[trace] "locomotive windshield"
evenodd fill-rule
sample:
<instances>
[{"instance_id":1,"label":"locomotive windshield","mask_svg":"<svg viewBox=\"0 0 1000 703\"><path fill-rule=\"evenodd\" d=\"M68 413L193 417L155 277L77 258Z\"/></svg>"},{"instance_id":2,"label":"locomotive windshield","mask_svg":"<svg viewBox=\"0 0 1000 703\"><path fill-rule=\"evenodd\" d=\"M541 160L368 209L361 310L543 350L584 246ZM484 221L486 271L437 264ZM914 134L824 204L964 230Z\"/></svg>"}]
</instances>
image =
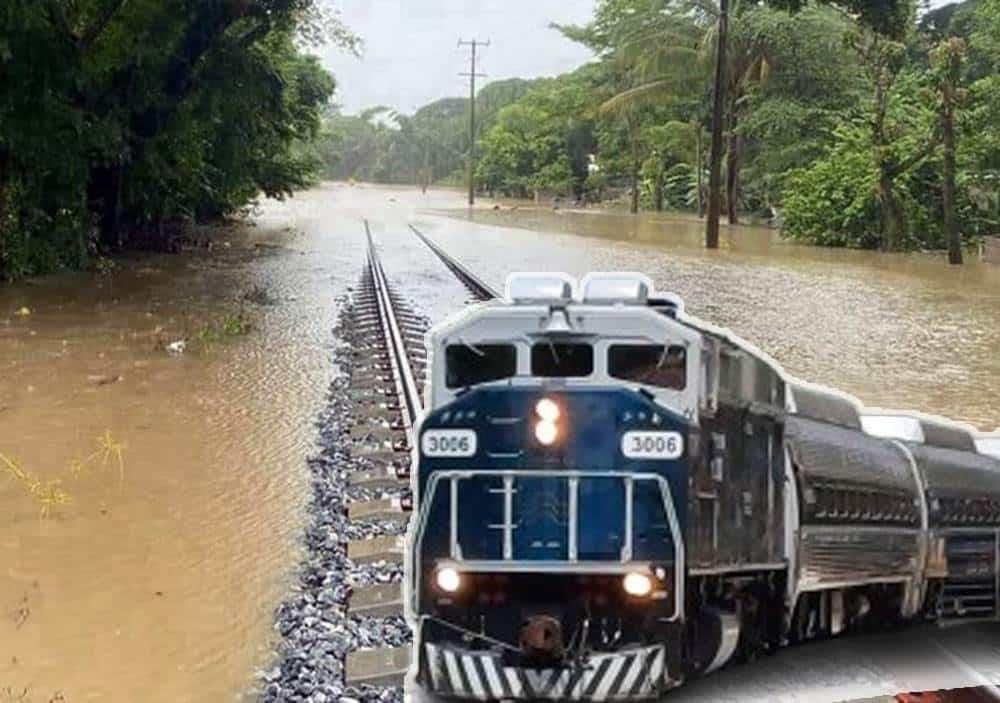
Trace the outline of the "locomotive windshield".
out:
<instances>
[{"instance_id":1,"label":"locomotive windshield","mask_svg":"<svg viewBox=\"0 0 1000 703\"><path fill-rule=\"evenodd\" d=\"M614 345L609 348L608 359L608 372L611 377L643 384L677 390L684 390L686 386L686 350L683 346L647 345Z\"/></svg>"},{"instance_id":2,"label":"locomotive windshield","mask_svg":"<svg viewBox=\"0 0 1000 703\"><path fill-rule=\"evenodd\" d=\"M451 532L462 560L477 561L591 561L620 562L623 558L623 549L629 549L631 560L668 561L674 557L671 532L660 486L653 480L635 480L629 495L622 477L581 477L573 483L561 476L516 476L507 480L495 474L457 478L455 488L456 507L451 509L451 486L440 484L430 497L433 511L442 517L437 534L428 533L424 542L440 555L452 552L447 545ZM449 526L453 519L455 523L453 534ZM509 506L509 513L505 515L505 504Z\"/></svg>"},{"instance_id":3,"label":"locomotive windshield","mask_svg":"<svg viewBox=\"0 0 1000 703\"><path fill-rule=\"evenodd\" d=\"M531 353L531 374L538 377L583 377L591 375L594 369L594 357L593 348L590 344L568 343L554 343L544 342L533 345Z\"/></svg>"},{"instance_id":4,"label":"locomotive windshield","mask_svg":"<svg viewBox=\"0 0 1000 703\"><path fill-rule=\"evenodd\" d=\"M516 372L516 349L514 345L506 344L451 345L446 348L446 384L449 389L466 387L512 377Z\"/></svg>"}]
</instances>

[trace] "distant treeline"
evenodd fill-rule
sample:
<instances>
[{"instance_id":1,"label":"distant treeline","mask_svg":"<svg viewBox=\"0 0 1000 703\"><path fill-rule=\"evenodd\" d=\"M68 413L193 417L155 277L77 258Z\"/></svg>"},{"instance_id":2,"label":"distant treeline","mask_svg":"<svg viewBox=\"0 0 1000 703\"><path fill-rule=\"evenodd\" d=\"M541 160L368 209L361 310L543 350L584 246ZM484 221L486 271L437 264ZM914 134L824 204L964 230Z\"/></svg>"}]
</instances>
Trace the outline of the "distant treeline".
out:
<instances>
[{"instance_id":1,"label":"distant treeline","mask_svg":"<svg viewBox=\"0 0 1000 703\"><path fill-rule=\"evenodd\" d=\"M303 48L326 42L354 50L359 42L332 13L310 0L6 0L0 6L0 281L85 265L96 254L125 246L170 247L168 223L226 216L243 208L260 193L279 197L311 182L317 166L311 149L303 148L320 128L321 113L333 94L334 80Z\"/></svg>"},{"instance_id":2,"label":"distant treeline","mask_svg":"<svg viewBox=\"0 0 1000 703\"><path fill-rule=\"evenodd\" d=\"M368 109L358 115L345 115L332 107L325 116L322 137L317 143L325 177L334 180L354 180L379 183L414 184L464 181L467 163L469 119L468 98L446 98L430 103L409 116L381 106ZM476 100L477 114L477 132L480 137L494 124L500 111L516 102L544 80L511 79L491 83L478 92Z\"/></svg>"},{"instance_id":3,"label":"distant treeline","mask_svg":"<svg viewBox=\"0 0 1000 703\"><path fill-rule=\"evenodd\" d=\"M1000 229L1000 0L970 0L920 14L908 0L810 4L737 0L729 5L722 106L723 141L720 186L724 211L732 223L746 217L780 223L786 236L822 244L895 250L946 247L948 214L966 242ZM587 26L554 28L595 51L596 60L559 78L488 84L478 95L477 185L484 192L524 197L540 192L593 202L614 194L634 208L704 211L709 197L709 163L719 10L717 0L600 0ZM356 117L330 113L324 122L321 154L328 177L403 183L464 180L468 100L439 100L409 116L378 108Z\"/></svg>"}]
</instances>

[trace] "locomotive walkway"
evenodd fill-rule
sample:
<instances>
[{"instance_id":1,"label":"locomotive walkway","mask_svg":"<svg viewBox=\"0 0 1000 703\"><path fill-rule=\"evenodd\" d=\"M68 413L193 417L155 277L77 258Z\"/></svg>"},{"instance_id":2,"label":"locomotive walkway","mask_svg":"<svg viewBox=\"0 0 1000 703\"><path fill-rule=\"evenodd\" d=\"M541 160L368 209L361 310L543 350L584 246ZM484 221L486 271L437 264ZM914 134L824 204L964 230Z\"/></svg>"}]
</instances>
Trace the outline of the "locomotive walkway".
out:
<instances>
[{"instance_id":1,"label":"locomotive walkway","mask_svg":"<svg viewBox=\"0 0 1000 703\"><path fill-rule=\"evenodd\" d=\"M361 286L353 302L353 322L356 338L349 370L352 415L350 454L365 465L349 475L347 484L365 498L348 504L348 516L354 522L394 523L397 529L347 544L348 559L357 564L383 566L399 577L406 543L399 531L408 521L413 502L409 489L413 428L421 412L421 388L425 379L427 358L422 339L428 326L389 283L371 230L366 220L367 252ZM909 647L902 654L898 642L900 633L844 638L788 649L762 662L714 674L670 694L670 701L797 701L834 700L833 688L843 691L844 700L900 690L924 690L948 678L940 670L953 673L954 686L981 685L976 694L940 694L868 700L945 703L954 700L1000 700L1000 631L993 625L979 625L965 639L955 634L959 629L920 628L905 637ZM409 644L392 647L369 647L349 653L346 663L346 685L370 693L402 686L411 661ZM347 615L358 618L397 619L403 614L404 590L398 579L353 589ZM411 224L410 229L442 262L470 293L473 303L497 298L498 293Z\"/></svg>"}]
</instances>

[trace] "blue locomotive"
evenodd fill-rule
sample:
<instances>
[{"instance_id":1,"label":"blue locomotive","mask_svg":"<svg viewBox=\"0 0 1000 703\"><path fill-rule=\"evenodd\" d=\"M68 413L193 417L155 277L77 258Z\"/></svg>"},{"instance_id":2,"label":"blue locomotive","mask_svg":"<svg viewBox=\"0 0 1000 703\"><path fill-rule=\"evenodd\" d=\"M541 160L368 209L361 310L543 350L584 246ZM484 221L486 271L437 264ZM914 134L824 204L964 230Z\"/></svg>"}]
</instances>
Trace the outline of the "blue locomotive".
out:
<instances>
[{"instance_id":1,"label":"blue locomotive","mask_svg":"<svg viewBox=\"0 0 1000 703\"><path fill-rule=\"evenodd\" d=\"M431 332L426 410L418 428L413 477L416 510L407 539L407 614L415 633L414 677L421 688L440 696L473 699L634 700L655 698L688 677L801 640L922 618L1000 616L1000 439L976 436L964 426L912 415L867 411L851 398L793 380L770 358L727 333L688 317L677 297L656 295L647 279L633 274L590 274L579 285L564 275L512 275L504 299L470 308Z\"/></svg>"}]
</instances>

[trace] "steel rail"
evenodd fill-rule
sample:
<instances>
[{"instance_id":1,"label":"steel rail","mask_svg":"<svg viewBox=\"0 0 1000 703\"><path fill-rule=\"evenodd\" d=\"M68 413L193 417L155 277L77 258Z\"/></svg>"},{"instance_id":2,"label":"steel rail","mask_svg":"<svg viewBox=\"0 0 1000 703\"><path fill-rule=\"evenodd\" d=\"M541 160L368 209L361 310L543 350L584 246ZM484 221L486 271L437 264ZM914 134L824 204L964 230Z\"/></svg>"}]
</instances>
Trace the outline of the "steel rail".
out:
<instances>
[{"instance_id":1,"label":"steel rail","mask_svg":"<svg viewBox=\"0 0 1000 703\"><path fill-rule=\"evenodd\" d=\"M367 255L369 269L377 303L386 345L390 358L399 395L407 437L411 445L414 441L413 430L422 408L421 396L406 349L403 336L389 290L388 283L374 241L368 221L364 221L368 244Z\"/></svg>"},{"instance_id":2,"label":"steel rail","mask_svg":"<svg viewBox=\"0 0 1000 703\"><path fill-rule=\"evenodd\" d=\"M479 302L502 298L501 294L483 281L441 248L413 225L409 224L410 228L417 237L421 239L424 243L465 286Z\"/></svg>"}]
</instances>

